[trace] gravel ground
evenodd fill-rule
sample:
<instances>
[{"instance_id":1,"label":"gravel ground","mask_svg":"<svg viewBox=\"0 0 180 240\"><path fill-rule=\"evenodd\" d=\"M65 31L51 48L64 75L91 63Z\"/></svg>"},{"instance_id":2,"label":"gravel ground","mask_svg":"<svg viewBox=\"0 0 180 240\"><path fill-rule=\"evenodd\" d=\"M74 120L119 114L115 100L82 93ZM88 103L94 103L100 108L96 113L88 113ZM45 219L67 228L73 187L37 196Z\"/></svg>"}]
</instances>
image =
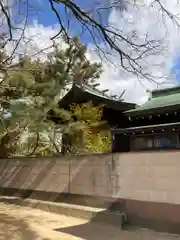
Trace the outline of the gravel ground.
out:
<instances>
[{"instance_id":1,"label":"gravel ground","mask_svg":"<svg viewBox=\"0 0 180 240\"><path fill-rule=\"evenodd\" d=\"M167 240L165 239L174 240L180 240L180 236L163 233L158 233L153 231L138 229L140 230L122 231L117 227L110 226L97 223L90 223L85 220L77 219L60 215L50 213L39 210L22 207L0 203L0 240L31 240L35 239L40 240L102 240L142 240L140 239L149 240Z\"/></svg>"}]
</instances>

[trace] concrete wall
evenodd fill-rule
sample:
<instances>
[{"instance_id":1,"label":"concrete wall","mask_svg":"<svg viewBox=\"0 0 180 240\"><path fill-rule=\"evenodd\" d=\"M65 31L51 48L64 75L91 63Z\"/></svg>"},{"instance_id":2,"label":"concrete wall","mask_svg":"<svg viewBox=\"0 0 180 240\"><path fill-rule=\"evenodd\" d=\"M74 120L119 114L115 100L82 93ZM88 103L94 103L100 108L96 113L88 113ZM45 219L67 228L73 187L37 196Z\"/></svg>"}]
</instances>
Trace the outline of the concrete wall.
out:
<instances>
[{"instance_id":1,"label":"concrete wall","mask_svg":"<svg viewBox=\"0 0 180 240\"><path fill-rule=\"evenodd\" d=\"M180 152L176 151L171 151L167 152L128 153L109 155L101 155L77 157L77 159L69 158L60 158L18 159L0 159L0 187L11 188L27 189L54 192L60 192L108 197L135 199L145 201L165 202L169 203L180 204Z\"/></svg>"},{"instance_id":2,"label":"concrete wall","mask_svg":"<svg viewBox=\"0 0 180 240\"><path fill-rule=\"evenodd\" d=\"M132 221L136 222L140 219L145 218L152 220L154 214L159 219L171 219L173 223L180 223L180 151L164 151L160 152L129 153L87 156L75 157L58 158L20 159L0 159L0 190L13 195L15 190L15 195L22 194L22 191L26 190L30 191L24 196L43 198L44 195L48 195L48 200L56 201L60 195L69 193L73 195L82 196L100 197L104 199L118 199L126 204L124 207L131 217ZM37 195L38 191L41 194Z\"/></svg>"}]
</instances>

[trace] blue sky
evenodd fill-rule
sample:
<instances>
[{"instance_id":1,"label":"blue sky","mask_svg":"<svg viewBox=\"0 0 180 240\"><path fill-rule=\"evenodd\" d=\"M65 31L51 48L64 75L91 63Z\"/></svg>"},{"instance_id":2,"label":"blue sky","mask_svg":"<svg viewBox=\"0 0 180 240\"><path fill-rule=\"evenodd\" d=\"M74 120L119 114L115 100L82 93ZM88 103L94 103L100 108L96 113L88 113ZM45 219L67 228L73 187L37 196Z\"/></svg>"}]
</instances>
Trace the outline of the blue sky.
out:
<instances>
[{"instance_id":1,"label":"blue sky","mask_svg":"<svg viewBox=\"0 0 180 240\"><path fill-rule=\"evenodd\" d=\"M174 58L172 69L172 73L178 83L180 83L180 56L178 56Z\"/></svg>"},{"instance_id":2,"label":"blue sky","mask_svg":"<svg viewBox=\"0 0 180 240\"><path fill-rule=\"evenodd\" d=\"M146 89L150 90L157 87L157 85L150 84L150 82L144 81L143 86L137 81L136 76L132 75L128 76L121 71L120 67L115 69L112 64L111 64L105 60L103 63L103 72L100 79L101 81L101 86L110 90L114 94L119 94L124 89L128 89L125 95L125 100L141 103L145 101L145 97L147 96ZM168 80L167 87L180 83L180 57L174 57L180 47L179 40L179 36L175 31L174 24L172 28L168 21L167 30L170 34L166 35L167 39L168 51L170 47L170 53L160 54L148 58L148 66L153 75L159 73L165 76L168 74L170 69L176 78ZM121 17L116 11L112 12L107 11L103 12L103 25L113 21L113 24L118 28L124 27L123 31L127 32L131 30L131 26L136 29L138 34L143 36L144 32L147 30L158 39L162 37L164 32L163 25L161 30L161 24L157 25L156 19L157 15L155 9L150 11L141 11L130 9L130 13L127 13L133 18L134 24L130 24L130 26L122 25L127 23L127 14L126 19ZM37 35L38 37L35 41L35 47L46 47L49 43L49 39L58 28L58 22L56 17L50 7L49 0L37 0L40 4L41 11L37 14L35 14L29 18L29 23L33 29L37 28L41 29L41 25L45 26L42 30L43 34L42 38ZM110 0L72 0L85 9L91 9L92 4L98 1L103 3ZM78 36L81 34L82 28L76 20L71 21L70 34ZM81 37L81 41L87 45L90 43L95 43L86 30ZM65 22L67 24L65 11L61 5L57 5L58 11ZM113 62L121 65L119 56L114 54ZM90 57L92 61L98 61L99 59L96 55L91 52ZM40 25L35 26L32 24L35 19ZM52 26L54 26L54 30L49 32ZM35 0L31 0L33 4ZM170 0L164 0L168 2ZM155 67L157 62L157 68Z\"/></svg>"},{"instance_id":3,"label":"blue sky","mask_svg":"<svg viewBox=\"0 0 180 240\"><path fill-rule=\"evenodd\" d=\"M30 25L35 19L40 24L41 24L46 27L47 26L52 26L58 23L56 15L52 11L50 5L49 0L39 0L40 7L41 11L38 12L38 16L37 14L31 17L30 17L29 21ZM93 42L94 43L92 38L86 29L83 33L82 35L82 27L74 18L71 22L70 29L70 34L80 36L82 42L86 44ZM176 78L176 80L180 81L180 71L177 69L180 69L180 57L178 57L173 60L172 72ZM74 0L75 3L83 8L83 9L88 10L93 8L92 4L96 2L92 0ZM56 7L66 26L67 26L66 15L64 8L61 4L56 4ZM109 10L107 10L102 12L101 13L103 17L103 24L107 25L109 13ZM97 43L99 43L98 40Z\"/></svg>"},{"instance_id":4,"label":"blue sky","mask_svg":"<svg viewBox=\"0 0 180 240\"><path fill-rule=\"evenodd\" d=\"M49 1L47 0L39 0L41 11L38 12L38 15L30 16L29 21L30 25L34 20L37 20L39 24L41 24L44 26L52 26L58 23L57 17L56 16L54 12L52 12ZM83 43L87 44L93 41L92 38L86 29L84 30L82 35L82 27L74 18L73 20L72 18L70 26L70 30L69 28L71 34L74 35L80 36L81 39ZM79 0L75 0L74 2L78 5L85 10L90 10L93 6L91 5L95 2L91 0L83 0L85 1ZM67 16L63 6L60 4L56 4L55 6L64 22L66 27L67 27ZM102 19L104 24L106 25L108 21L109 10L105 10L101 12Z\"/></svg>"}]
</instances>

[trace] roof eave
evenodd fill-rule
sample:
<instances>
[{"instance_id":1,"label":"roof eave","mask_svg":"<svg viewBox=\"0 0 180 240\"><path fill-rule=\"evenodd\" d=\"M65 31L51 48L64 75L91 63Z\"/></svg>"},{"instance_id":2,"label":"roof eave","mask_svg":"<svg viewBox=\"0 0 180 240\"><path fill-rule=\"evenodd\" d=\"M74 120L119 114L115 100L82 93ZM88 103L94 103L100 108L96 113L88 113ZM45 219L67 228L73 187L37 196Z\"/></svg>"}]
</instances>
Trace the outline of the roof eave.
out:
<instances>
[{"instance_id":1,"label":"roof eave","mask_svg":"<svg viewBox=\"0 0 180 240\"><path fill-rule=\"evenodd\" d=\"M152 114L152 115L156 113L163 113L167 111L171 111L174 112L172 111L179 109L180 111L180 104L175 104L177 105L172 105L159 107L155 108L146 109L140 110L142 109L135 109L129 110L124 112L125 115L130 117L133 116L137 116L141 115L142 116L148 114Z\"/></svg>"},{"instance_id":2,"label":"roof eave","mask_svg":"<svg viewBox=\"0 0 180 240\"><path fill-rule=\"evenodd\" d=\"M180 127L180 122L176 122L174 123L160 124L154 125L142 126L126 128L115 129L111 129L112 133L116 134L133 133L138 133L144 131L148 131L153 129L154 130L161 130L163 127L163 129L167 129L171 127L172 129L172 127L176 128L175 127L179 129Z\"/></svg>"}]
</instances>

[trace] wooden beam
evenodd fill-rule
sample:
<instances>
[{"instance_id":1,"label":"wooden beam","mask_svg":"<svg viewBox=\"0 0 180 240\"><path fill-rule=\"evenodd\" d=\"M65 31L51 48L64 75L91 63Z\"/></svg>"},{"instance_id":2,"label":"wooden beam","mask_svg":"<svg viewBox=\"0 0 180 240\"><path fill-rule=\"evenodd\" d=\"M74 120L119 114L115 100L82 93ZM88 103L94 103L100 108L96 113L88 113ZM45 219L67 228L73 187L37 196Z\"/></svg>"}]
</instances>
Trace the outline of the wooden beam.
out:
<instances>
[{"instance_id":1,"label":"wooden beam","mask_svg":"<svg viewBox=\"0 0 180 240\"><path fill-rule=\"evenodd\" d=\"M100 83L96 83L91 86L94 87L94 88L100 85Z\"/></svg>"},{"instance_id":2,"label":"wooden beam","mask_svg":"<svg viewBox=\"0 0 180 240\"><path fill-rule=\"evenodd\" d=\"M105 93L109 91L109 89L106 89L101 91L103 93Z\"/></svg>"},{"instance_id":3,"label":"wooden beam","mask_svg":"<svg viewBox=\"0 0 180 240\"><path fill-rule=\"evenodd\" d=\"M121 99L125 92L125 88L120 95L119 98L120 99Z\"/></svg>"}]
</instances>

